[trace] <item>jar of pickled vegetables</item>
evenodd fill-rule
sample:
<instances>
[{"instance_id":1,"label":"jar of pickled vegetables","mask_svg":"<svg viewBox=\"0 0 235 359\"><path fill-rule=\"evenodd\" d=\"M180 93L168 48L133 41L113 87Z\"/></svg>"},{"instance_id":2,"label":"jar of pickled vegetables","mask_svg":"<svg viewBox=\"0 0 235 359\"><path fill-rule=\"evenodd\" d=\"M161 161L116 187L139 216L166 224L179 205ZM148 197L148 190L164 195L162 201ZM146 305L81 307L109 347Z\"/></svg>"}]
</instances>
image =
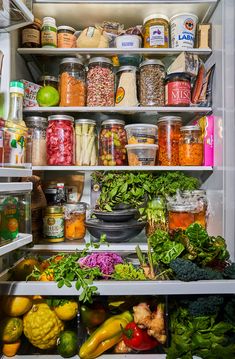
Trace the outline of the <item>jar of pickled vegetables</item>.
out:
<instances>
[{"instance_id":1,"label":"jar of pickled vegetables","mask_svg":"<svg viewBox=\"0 0 235 359\"><path fill-rule=\"evenodd\" d=\"M203 163L203 143L201 127L199 126L183 126L180 130L181 136L180 134L179 149L179 159L180 165L185 166L201 166Z\"/></svg>"},{"instance_id":2,"label":"jar of pickled vegetables","mask_svg":"<svg viewBox=\"0 0 235 359\"><path fill-rule=\"evenodd\" d=\"M74 165L74 149L75 145L74 136L74 130L73 126L74 118L70 116L64 115L53 115L48 118L49 125L46 132L47 150L47 164L55 166L67 166Z\"/></svg>"},{"instance_id":3,"label":"jar of pickled vegetables","mask_svg":"<svg viewBox=\"0 0 235 359\"><path fill-rule=\"evenodd\" d=\"M79 203L75 204L66 204L65 207L65 238L69 240L79 240L84 238L86 231L85 225L86 213L86 204L84 203Z\"/></svg>"},{"instance_id":4,"label":"jar of pickled vegetables","mask_svg":"<svg viewBox=\"0 0 235 359\"><path fill-rule=\"evenodd\" d=\"M121 120L114 119L110 119L102 122L102 126L99 137L99 165L108 166L121 166L127 164L127 160L126 149L125 147L127 143L126 132L124 128L125 122Z\"/></svg>"},{"instance_id":5,"label":"jar of pickled vegetables","mask_svg":"<svg viewBox=\"0 0 235 359\"><path fill-rule=\"evenodd\" d=\"M160 166L179 166L179 151L180 129L182 126L182 121L181 117L173 116L167 116L161 117L158 121L158 141L159 149L158 158L158 162Z\"/></svg>"},{"instance_id":6,"label":"jar of pickled vegetables","mask_svg":"<svg viewBox=\"0 0 235 359\"><path fill-rule=\"evenodd\" d=\"M75 137L76 149L75 164L79 166L94 166L98 164L97 135L96 127L96 123L94 120L86 119L80 119L75 121Z\"/></svg>"},{"instance_id":7,"label":"jar of pickled vegetables","mask_svg":"<svg viewBox=\"0 0 235 359\"><path fill-rule=\"evenodd\" d=\"M180 203L180 204L176 203L172 204L173 203L168 203L167 207L168 211L168 226L169 232L172 232L179 229L185 230L190 225L195 222L195 217L196 205L192 204L184 204Z\"/></svg>"},{"instance_id":8,"label":"jar of pickled vegetables","mask_svg":"<svg viewBox=\"0 0 235 359\"><path fill-rule=\"evenodd\" d=\"M167 16L160 14L153 14L151 15L150 15L144 19L144 48L165 48L169 47L169 19Z\"/></svg>"},{"instance_id":9,"label":"jar of pickled vegetables","mask_svg":"<svg viewBox=\"0 0 235 359\"><path fill-rule=\"evenodd\" d=\"M208 202L206 192L206 191L201 189L199 190L187 191L183 191L181 194L182 198L189 203L194 203L196 207L196 210L194 214L194 220L195 222L200 224L202 227L206 228L207 226L207 218L208 214L207 212L208 206Z\"/></svg>"}]
</instances>

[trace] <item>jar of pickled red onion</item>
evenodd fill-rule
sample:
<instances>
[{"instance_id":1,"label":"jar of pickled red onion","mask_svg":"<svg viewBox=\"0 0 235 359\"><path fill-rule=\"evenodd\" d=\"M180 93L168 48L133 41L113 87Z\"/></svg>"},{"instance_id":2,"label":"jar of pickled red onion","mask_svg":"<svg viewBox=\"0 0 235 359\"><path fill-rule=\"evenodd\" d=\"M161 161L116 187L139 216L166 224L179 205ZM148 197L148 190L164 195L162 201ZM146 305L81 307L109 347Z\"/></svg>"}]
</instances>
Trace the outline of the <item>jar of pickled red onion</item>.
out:
<instances>
[{"instance_id":1,"label":"jar of pickled red onion","mask_svg":"<svg viewBox=\"0 0 235 359\"><path fill-rule=\"evenodd\" d=\"M54 166L67 166L74 165L74 147L75 143L74 138L74 126L73 128L74 118L66 115L53 115L48 118L49 125L47 129L46 137L47 145L47 164Z\"/></svg>"}]
</instances>

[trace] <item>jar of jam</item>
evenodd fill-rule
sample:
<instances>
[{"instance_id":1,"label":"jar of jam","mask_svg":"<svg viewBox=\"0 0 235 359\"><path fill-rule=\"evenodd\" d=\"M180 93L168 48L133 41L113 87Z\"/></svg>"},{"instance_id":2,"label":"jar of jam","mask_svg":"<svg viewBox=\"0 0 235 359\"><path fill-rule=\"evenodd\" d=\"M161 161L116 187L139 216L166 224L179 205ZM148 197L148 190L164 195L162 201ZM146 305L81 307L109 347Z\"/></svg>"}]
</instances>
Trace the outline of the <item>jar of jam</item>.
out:
<instances>
[{"instance_id":1,"label":"jar of jam","mask_svg":"<svg viewBox=\"0 0 235 359\"><path fill-rule=\"evenodd\" d=\"M179 162L181 166L201 166L203 163L203 143L201 127L197 126L184 126L180 128L181 136L180 134L179 149Z\"/></svg>"},{"instance_id":2,"label":"jar of jam","mask_svg":"<svg viewBox=\"0 0 235 359\"><path fill-rule=\"evenodd\" d=\"M33 23L25 27L22 31L22 47L27 48L40 48L41 46L41 42L40 37L41 39L41 33L42 21L36 18L35 18Z\"/></svg>"},{"instance_id":3,"label":"jar of jam","mask_svg":"<svg viewBox=\"0 0 235 359\"><path fill-rule=\"evenodd\" d=\"M181 195L184 201L187 201L187 203L192 203L196 206L196 210L194 214L194 221L199 224L206 229L207 225L207 219L208 215L207 211L208 207L208 201L206 193L206 191L202 189L198 190L188 191L182 191Z\"/></svg>"},{"instance_id":4,"label":"jar of jam","mask_svg":"<svg viewBox=\"0 0 235 359\"><path fill-rule=\"evenodd\" d=\"M75 38L74 34L76 30L73 28L69 26L66 26L62 25L64 26L59 26L57 29L57 47L60 48L71 48L75 47Z\"/></svg>"},{"instance_id":5,"label":"jar of jam","mask_svg":"<svg viewBox=\"0 0 235 359\"><path fill-rule=\"evenodd\" d=\"M167 207L168 211L168 228L171 233L179 229L185 230L190 225L195 222L195 214L196 206L192 204L186 204L168 203Z\"/></svg>"},{"instance_id":6,"label":"jar of jam","mask_svg":"<svg viewBox=\"0 0 235 359\"><path fill-rule=\"evenodd\" d=\"M63 207L61 206L48 206L45 211L45 214L43 220L43 228L44 238L49 242L57 243L58 242L63 242L64 240L64 220Z\"/></svg>"},{"instance_id":7,"label":"jar of jam","mask_svg":"<svg viewBox=\"0 0 235 359\"><path fill-rule=\"evenodd\" d=\"M180 129L182 126L182 118L175 116L166 116L160 118L157 123L158 127L158 143L159 147L158 160L158 164L161 166L179 166L179 151Z\"/></svg>"},{"instance_id":8,"label":"jar of jam","mask_svg":"<svg viewBox=\"0 0 235 359\"><path fill-rule=\"evenodd\" d=\"M85 226L86 212L86 204L84 203L78 203L76 204L66 204L65 207L65 238L69 240L80 240L84 238L85 236L86 230Z\"/></svg>"},{"instance_id":9,"label":"jar of jam","mask_svg":"<svg viewBox=\"0 0 235 359\"><path fill-rule=\"evenodd\" d=\"M41 76L38 81L38 85L43 86L43 87L46 86L51 86L55 88L57 91L58 89L58 84L59 82L58 77L52 76L48 76L49 75L45 76Z\"/></svg>"},{"instance_id":10,"label":"jar of jam","mask_svg":"<svg viewBox=\"0 0 235 359\"><path fill-rule=\"evenodd\" d=\"M144 48L168 48L169 46L169 19L167 16L160 14L152 14L145 18L143 23L144 25Z\"/></svg>"},{"instance_id":11,"label":"jar of jam","mask_svg":"<svg viewBox=\"0 0 235 359\"><path fill-rule=\"evenodd\" d=\"M167 75L165 81L165 105L168 106L190 106L191 96L191 88L190 77L188 74L184 73L172 73L174 74Z\"/></svg>"},{"instance_id":12,"label":"jar of jam","mask_svg":"<svg viewBox=\"0 0 235 359\"><path fill-rule=\"evenodd\" d=\"M124 128L125 122L121 120L110 119L102 122L101 129L99 137L99 165L108 166L122 166L127 164L127 160L126 149L125 147L127 143L126 132Z\"/></svg>"}]
</instances>

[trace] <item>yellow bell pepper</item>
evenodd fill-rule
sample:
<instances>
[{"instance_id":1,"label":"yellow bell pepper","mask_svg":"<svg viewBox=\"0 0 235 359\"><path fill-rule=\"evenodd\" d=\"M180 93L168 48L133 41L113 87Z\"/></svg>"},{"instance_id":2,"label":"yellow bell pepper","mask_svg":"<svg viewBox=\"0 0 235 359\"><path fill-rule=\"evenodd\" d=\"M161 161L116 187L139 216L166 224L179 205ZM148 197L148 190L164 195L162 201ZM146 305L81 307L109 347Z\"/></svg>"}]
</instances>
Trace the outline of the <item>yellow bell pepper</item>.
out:
<instances>
[{"instance_id":1,"label":"yellow bell pepper","mask_svg":"<svg viewBox=\"0 0 235 359\"><path fill-rule=\"evenodd\" d=\"M122 336L122 327L125 328L127 324L133 320L133 318L130 312L127 311L121 314L116 315L108 319L99 327L92 334L84 344L80 347L79 355L81 359L93 359L99 356L106 351L112 347L120 341Z\"/></svg>"}]
</instances>

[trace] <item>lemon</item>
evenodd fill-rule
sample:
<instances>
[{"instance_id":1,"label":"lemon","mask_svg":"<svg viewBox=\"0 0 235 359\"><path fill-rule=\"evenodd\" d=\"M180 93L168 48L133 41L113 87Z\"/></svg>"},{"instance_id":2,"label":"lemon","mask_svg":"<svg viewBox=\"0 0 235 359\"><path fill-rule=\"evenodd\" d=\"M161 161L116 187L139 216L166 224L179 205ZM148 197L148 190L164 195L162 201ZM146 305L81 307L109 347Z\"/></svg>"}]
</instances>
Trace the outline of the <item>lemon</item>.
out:
<instances>
[{"instance_id":1,"label":"lemon","mask_svg":"<svg viewBox=\"0 0 235 359\"><path fill-rule=\"evenodd\" d=\"M7 317L0 322L0 340L5 343L13 343L18 340L22 333L23 329L23 324L22 319L15 317Z\"/></svg>"},{"instance_id":2,"label":"lemon","mask_svg":"<svg viewBox=\"0 0 235 359\"><path fill-rule=\"evenodd\" d=\"M32 308L33 302L30 296L4 296L2 300L2 306L5 313L9 316L15 317L20 316L24 314Z\"/></svg>"},{"instance_id":3,"label":"lemon","mask_svg":"<svg viewBox=\"0 0 235 359\"><path fill-rule=\"evenodd\" d=\"M57 106L58 105L60 100L59 93L54 87L50 86L46 86L41 88L40 89L37 93L36 99L40 107L46 107Z\"/></svg>"},{"instance_id":4,"label":"lemon","mask_svg":"<svg viewBox=\"0 0 235 359\"><path fill-rule=\"evenodd\" d=\"M62 320L67 321L71 320L76 317L76 316L78 312L78 303L74 300L69 300L69 301L61 305L54 307L54 310L57 316Z\"/></svg>"}]
</instances>

